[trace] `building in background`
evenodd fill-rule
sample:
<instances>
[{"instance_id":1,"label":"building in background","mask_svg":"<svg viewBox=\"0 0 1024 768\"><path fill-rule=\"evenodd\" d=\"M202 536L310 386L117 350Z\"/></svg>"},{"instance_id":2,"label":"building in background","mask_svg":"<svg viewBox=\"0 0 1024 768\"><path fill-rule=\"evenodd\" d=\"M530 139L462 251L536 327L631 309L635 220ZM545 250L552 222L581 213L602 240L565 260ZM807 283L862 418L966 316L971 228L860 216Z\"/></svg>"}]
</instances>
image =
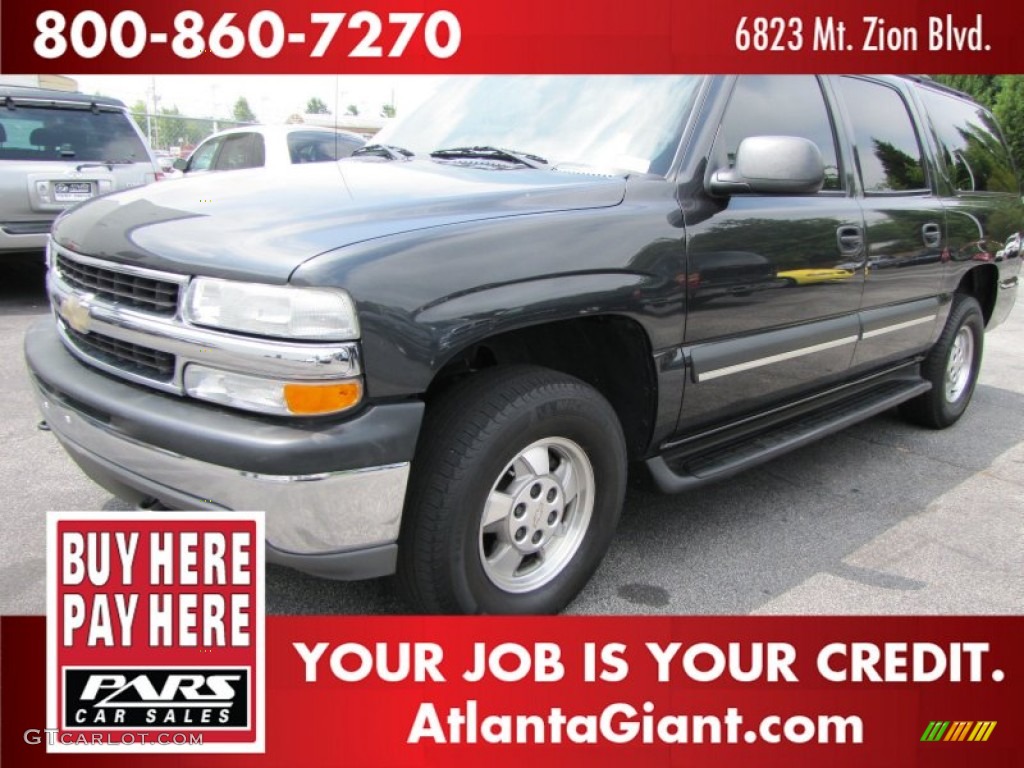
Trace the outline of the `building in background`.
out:
<instances>
[{"instance_id":1,"label":"building in background","mask_svg":"<svg viewBox=\"0 0 1024 768\"><path fill-rule=\"evenodd\" d=\"M78 91L77 81L72 78L60 75L1 75L0 80L0 85L7 85L31 87L68 91Z\"/></svg>"}]
</instances>

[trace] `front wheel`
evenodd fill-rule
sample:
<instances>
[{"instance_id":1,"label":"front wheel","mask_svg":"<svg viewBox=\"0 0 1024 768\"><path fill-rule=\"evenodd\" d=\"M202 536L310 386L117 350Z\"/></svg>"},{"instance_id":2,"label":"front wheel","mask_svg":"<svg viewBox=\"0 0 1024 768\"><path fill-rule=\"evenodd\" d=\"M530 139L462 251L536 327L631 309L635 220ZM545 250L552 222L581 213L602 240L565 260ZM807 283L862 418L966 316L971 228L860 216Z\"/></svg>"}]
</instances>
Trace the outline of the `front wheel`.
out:
<instances>
[{"instance_id":1,"label":"front wheel","mask_svg":"<svg viewBox=\"0 0 1024 768\"><path fill-rule=\"evenodd\" d=\"M626 450L621 428L613 408L596 390L578 379L542 368L521 366L492 369L476 374L452 388L429 406L413 467L399 547L399 581L407 597L419 610L453 613L553 613L563 608L587 582L609 546L622 507L626 477Z\"/></svg>"},{"instance_id":2,"label":"front wheel","mask_svg":"<svg viewBox=\"0 0 1024 768\"><path fill-rule=\"evenodd\" d=\"M910 421L935 429L942 429L955 423L965 411L973 395L981 365L984 337L984 320L980 306L974 297L963 294L956 294L946 325L941 336L922 364L921 372L923 377L932 383L932 390L902 405L900 411Z\"/></svg>"}]
</instances>

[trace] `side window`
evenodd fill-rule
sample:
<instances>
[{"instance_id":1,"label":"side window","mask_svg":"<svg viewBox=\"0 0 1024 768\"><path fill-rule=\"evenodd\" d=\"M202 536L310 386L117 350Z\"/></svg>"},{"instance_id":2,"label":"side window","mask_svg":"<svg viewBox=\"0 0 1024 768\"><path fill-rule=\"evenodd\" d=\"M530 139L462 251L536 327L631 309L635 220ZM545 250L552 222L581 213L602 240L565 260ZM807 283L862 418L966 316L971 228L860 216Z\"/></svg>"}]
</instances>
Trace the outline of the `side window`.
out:
<instances>
[{"instance_id":1,"label":"side window","mask_svg":"<svg viewBox=\"0 0 1024 768\"><path fill-rule=\"evenodd\" d=\"M334 140L333 136L311 131L302 131L289 134L288 139L288 146L292 163L301 163L322 162L336 159L333 152Z\"/></svg>"},{"instance_id":2,"label":"side window","mask_svg":"<svg viewBox=\"0 0 1024 768\"><path fill-rule=\"evenodd\" d=\"M188 172L205 171L210 169L215 155L221 143L222 139L213 139L202 144L194 151L189 160L187 168Z\"/></svg>"},{"instance_id":3,"label":"side window","mask_svg":"<svg viewBox=\"0 0 1024 768\"><path fill-rule=\"evenodd\" d=\"M991 114L977 105L953 95L922 88L919 93L930 118L952 181L958 191L1017 192L1018 184L1011 160Z\"/></svg>"},{"instance_id":4,"label":"side window","mask_svg":"<svg viewBox=\"0 0 1024 768\"><path fill-rule=\"evenodd\" d=\"M253 167L263 167L265 164L265 143L264 138L261 134L253 133L250 146L250 159Z\"/></svg>"},{"instance_id":5,"label":"side window","mask_svg":"<svg viewBox=\"0 0 1024 768\"><path fill-rule=\"evenodd\" d=\"M839 79L840 89L852 122L864 188L867 193L884 192L919 191L927 188L922 150L908 108L901 95L889 86L854 78L844 77Z\"/></svg>"},{"instance_id":6,"label":"side window","mask_svg":"<svg viewBox=\"0 0 1024 768\"><path fill-rule=\"evenodd\" d=\"M747 137L759 135L779 135L805 138L815 143L821 151L825 167L824 190L841 190L842 181L833 127L819 81L814 76L793 76L768 75L764 76L740 76L725 113L716 142L714 153L719 162L733 162L740 142Z\"/></svg>"},{"instance_id":7,"label":"side window","mask_svg":"<svg viewBox=\"0 0 1024 768\"><path fill-rule=\"evenodd\" d=\"M262 135L253 133L239 133L225 137L223 146L216 160L216 170L221 171L260 167L264 164L264 152Z\"/></svg>"}]
</instances>

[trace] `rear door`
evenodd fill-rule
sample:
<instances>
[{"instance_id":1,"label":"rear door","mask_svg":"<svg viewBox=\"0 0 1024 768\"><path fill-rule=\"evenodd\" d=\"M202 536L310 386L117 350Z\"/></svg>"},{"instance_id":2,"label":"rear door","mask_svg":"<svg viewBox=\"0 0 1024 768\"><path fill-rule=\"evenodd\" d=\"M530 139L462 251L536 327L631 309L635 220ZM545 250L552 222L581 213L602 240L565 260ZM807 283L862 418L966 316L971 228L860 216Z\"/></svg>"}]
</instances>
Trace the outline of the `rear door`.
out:
<instances>
[{"instance_id":1,"label":"rear door","mask_svg":"<svg viewBox=\"0 0 1024 768\"><path fill-rule=\"evenodd\" d=\"M991 113L960 95L922 85L916 92L927 113L939 152L938 157L943 180L943 202L946 208L948 245L951 274L946 286L951 289L966 271L981 264L991 265L984 269L997 273L1001 290L1009 290L1016 280L1019 269L1019 244L1024 225L1019 184L1010 155ZM1012 302L996 303L992 320L1000 323Z\"/></svg>"},{"instance_id":2,"label":"rear door","mask_svg":"<svg viewBox=\"0 0 1024 768\"><path fill-rule=\"evenodd\" d=\"M846 374L856 345L863 273L848 265L862 260L862 213L849 188L833 122L820 80L812 76L740 76L721 116L707 115L721 124L707 157L708 174L731 165L740 142L746 137L764 135L798 136L812 140L821 151L826 168L825 188L814 194L737 194L718 200L699 190L695 199L683 195L688 242L688 307L685 337L695 385L687 387L679 423L681 433L737 418L838 380Z\"/></svg>"},{"instance_id":3,"label":"rear door","mask_svg":"<svg viewBox=\"0 0 1024 768\"><path fill-rule=\"evenodd\" d=\"M943 203L934 190L935 169L927 159L910 103L896 85L866 77L835 77L835 86L843 106L847 129L852 140L866 228L865 278L862 306L863 338L857 347L854 366L867 368L904 358L931 345L941 308L940 298L948 262L946 220Z\"/></svg>"}]
</instances>

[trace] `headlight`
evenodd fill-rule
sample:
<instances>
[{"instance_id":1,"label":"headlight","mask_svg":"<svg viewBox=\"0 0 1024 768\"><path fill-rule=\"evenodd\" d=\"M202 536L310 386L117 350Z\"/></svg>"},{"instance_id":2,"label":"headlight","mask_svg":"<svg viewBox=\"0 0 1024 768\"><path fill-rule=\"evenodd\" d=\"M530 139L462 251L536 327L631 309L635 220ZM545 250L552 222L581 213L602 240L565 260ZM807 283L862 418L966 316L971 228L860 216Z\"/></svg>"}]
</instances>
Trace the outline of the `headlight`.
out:
<instances>
[{"instance_id":1,"label":"headlight","mask_svg":"<svg viewBox=\"0 0 1024 768\"><path fill-rule=\"evenodd\" d=\"M358 404L362 396L361 380L356 379L329 381L286 381L221 370L190 363L185 369L184 382L186 391L191 397L246 410L277 415L322 415L340 413Z\"/></svg>"},{"instance_id":2,"label":"headlight","mask_svg":"<svg viewBox=\"0 0 1024 768\"><path fill-rule=\"evenodd\" d=\"M291 339L326 340L351 340L359 338L359 327L354 305L348 294L341 290L258 284L208 278L195 278L190 284L184 304L184 317L193 324L264 336Z\"/></svg>"}]
</instances>

